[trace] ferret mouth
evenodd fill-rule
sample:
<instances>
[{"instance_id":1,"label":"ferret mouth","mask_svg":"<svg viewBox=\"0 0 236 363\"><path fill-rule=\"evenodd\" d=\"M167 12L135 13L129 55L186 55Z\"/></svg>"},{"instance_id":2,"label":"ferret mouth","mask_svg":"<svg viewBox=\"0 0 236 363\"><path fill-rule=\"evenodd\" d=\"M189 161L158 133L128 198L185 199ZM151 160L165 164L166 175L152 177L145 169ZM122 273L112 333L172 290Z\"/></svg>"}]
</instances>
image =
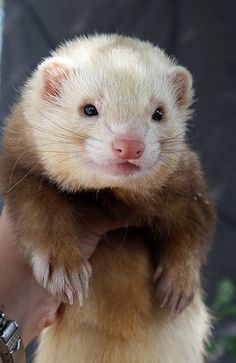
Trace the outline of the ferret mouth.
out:
<instances>
[{"instance_id":1,"label":"ferret mouth","mask_svg":"<svg viewBox=\"0 0 236 363\"><path fill-rule=\"evenodd\" d=\"M93 172L97 169L101 170L102 172L112 176L131 176L137 173L141 170L141 167L128 161L127 161L122 162L101 164L94 162L89 163L92 168Z\"/></svg>"},{"instance_id":2,"label":"ferret mouth","mask_svg":"<svg viewBox=\"0 0 236 363\"><path fill-rule=\"evenodd\" d=\"M139 166L128 161L125 161L127 162L112 164L103 166L103 169L107 171L109 173L113 175L122 176L126 176L131 175L139 171L140 171L140 166Z\"/></svg>"}]
</instances>

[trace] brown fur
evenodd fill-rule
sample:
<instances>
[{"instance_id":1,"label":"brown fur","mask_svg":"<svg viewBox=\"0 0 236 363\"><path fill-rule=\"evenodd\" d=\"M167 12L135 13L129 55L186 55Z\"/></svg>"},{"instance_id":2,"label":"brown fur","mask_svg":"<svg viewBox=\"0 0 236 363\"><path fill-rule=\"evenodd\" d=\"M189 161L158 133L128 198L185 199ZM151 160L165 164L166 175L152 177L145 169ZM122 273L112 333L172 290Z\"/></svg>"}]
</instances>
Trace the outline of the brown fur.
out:
<instances>
[{"instance_id":1,"label":"brown fur","mask_svg":"<svg viewBox=\"0 0 236 363\"><path fill-rule=\"evenodd\" d=\"M62 192L48 180L46 175L42 175L42 169L30 141L31 135L28 129L24 124L20 107L16 107L7 124L2 160L3 188L7 205L14 221L19 240L26 251L31 251L37 242L39 250L51 248L54 254L51 258L52 265L60 265L63 261L68 269L77 265L82 259L77 241L77 235L82 232L86 220L92 223L93 218L99 218L99 214L93 212L94 205L114 218L137 221L141 225L147 226L156 246L157 256L156 266L163 265L163 270L158 278L157 289L157 295L160 300L172 292L172 297L169 301L169 308L177 309L178 299L182 297L184 306L191 301L193 294L200 282L200 269L206 257L210 244L214 218L214 214L205 183L197 157L187 148L183 155L178 169L171 175L162 188L156 190L154 182L149 189L149 193L143 197L142 193L116 188L112 190L102 190L98 193L93 191L74 194ZM86 200L87 206L81 216L79 204L81 199ZM17 158L21 155L19 162L15 165Z\"/></svg>"},{"instance_id":2,"label":"brown fur","mask_svg":"<svg viewBox=\"0 0 236 363\"><path fill-rule=\"evenodd\" d=\"M34 363L143 363L203 363L204 349L208 336L209 324L205 309L198 292L190 306L175 319L167 319L169 313L167 308L161 309L155 298L154 289L152 283L153 269L150 264L151 252L147 243L147 234L134 229L127 232L111 233L102 240L91 259L93 273L90 284L89 295L83 308L77 303L65 306L64 310L55 323L42 334Z\"/></svg>"},{"instance_id":3,"label":"brown fur","mask_svg":"<svg viewBox=\"0 0 236 363\"><path fill-rule=\"evenodd\" d=\"M77 302L72 306L67 306L57 321L43 336L36 362L47 363L49 357L53 363L74 363L78 353L80 363L203 363L204 343L208 334L209 319L201 299L201 269L210 246L214 224L214 212L197 156L189 149L184 140L185 122L189 116L189 107L192 98L191 77L187 71L177 66L160 51L147 44L127 38L121 38L120 42L126 46L112 55L119 67L109 68L108 86L113 106L110 115L112 127L125 126L129 133L135 124L135 117L148 125L150 143L159 144L165 160L149 174L122 184L108 184L112 179L90 173L89 189L86 185L86 167L79 181L81 168L74 177L72 162L68 164L58 156L67 151L66 147L60 152L60 142L65 146L70 141L72 145L79 144L80 157L88 136L96 140L95 123L86 124L81 113L85 101L80 101L80 130L74 118L78 109L75 93L80 92L78 80L80 76L77 68L71 70L69 58L75 63L76 55L81 52L80 40L61 49L57 61L59 65L65 53L64 66L68 71L59 83L50 58L38 70L25 88L22 100L16 105L7 121L2 152L2 190L20 245L29 261L41 254L48 258L49 271L43 264L46 273L40 274L42 260L36 263L39 273L35 278L53 293L63 273L64 279L55 292L65 301L72 302L72 294L78 297L81 305L86 294L90 269L89 263L81 253L80 243L85 232L93 228L94 223L110 220L112 225L137 226L106 234L91 259L93 274L87 299L83 308ZM165 81L161 72L158 77L163 91L164 102L160 97L151 102L143 115L142 107L146 104L140 94L144 80L147 84L146 92L149 96L152 77L151 67L159 72L158 61L166 72ZM133 64L139 63L139 73L127 73L122 52L127 52L129 47ZM103 37L85 41L85 54L88 44L95 53L100 43L107 42L106 50L114 37ZM163 104L165 116L161 125L152 123L152 108ZM138 56L149 59L151 65L148 76ZM114 69L119 80L113 91L109 81ZM95 65L101 63L106 76L106 59L94 57ZM51 146L44 156L42 147L48 136ZM49 112L55 112L56 123L48 118ZM57 115L67 125L57 124ZM66 94L68 82L73 85ZM169 315L177 318L166 322ZM133 53L133 41L138 50ZM47 128L40 127L43 119ZM46 86L43 76L48 75ZM106 120L101 112L104 127ZM31 105L31 96L36 104ZM86 62L81 62L80 67L85 66ZM95 86L94 97L98 97ZM99 130L101 136L103 130L102 126ZM69 131L68 125L74 125Z\"/></svg>"}]
</instances>

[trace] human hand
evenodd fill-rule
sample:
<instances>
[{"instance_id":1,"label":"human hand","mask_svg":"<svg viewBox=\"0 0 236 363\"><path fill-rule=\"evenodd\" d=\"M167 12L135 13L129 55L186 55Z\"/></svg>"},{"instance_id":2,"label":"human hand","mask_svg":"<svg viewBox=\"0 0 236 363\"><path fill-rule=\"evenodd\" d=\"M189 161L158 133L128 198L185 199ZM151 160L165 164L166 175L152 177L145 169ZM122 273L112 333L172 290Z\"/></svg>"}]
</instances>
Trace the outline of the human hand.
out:
<instances>
[{"instance_id":1,"label":"human hand","mask_svg":"<svg viewBox=\"0 0 236 363\"><path fill-rule=\"evenodd\" d=\"M33 279L32 273L25 259L23 254L19 249L17 245L12 226L9 220L6 209L4 207L0 220L0 254L1 258L0 269L0 309L6 313L8 319L12 320L16 320L20 328L24 345L28 344L30 340L37 336L44 327L50 324L55 320L58 309L61 303L59 299L53 297Z\"/></svg>"}]
</instances>

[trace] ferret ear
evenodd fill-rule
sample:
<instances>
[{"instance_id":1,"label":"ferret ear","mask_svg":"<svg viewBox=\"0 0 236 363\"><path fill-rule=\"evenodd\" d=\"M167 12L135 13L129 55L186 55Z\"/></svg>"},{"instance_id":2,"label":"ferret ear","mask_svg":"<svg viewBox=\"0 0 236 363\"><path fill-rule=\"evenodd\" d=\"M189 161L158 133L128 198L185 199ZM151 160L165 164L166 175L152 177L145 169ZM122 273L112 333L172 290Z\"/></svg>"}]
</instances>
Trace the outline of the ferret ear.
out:
<instances>
[{"instance_id":1,"label":"ferret ear","mask_svg":"<svg viewBox=\"0 0 236 363\"><path fill-rule=\"evenodd\" d=\"M41 73L42 79L42 95L43 99L49 101L59 96L61 89L62 84L64 80L68 78L73 70L72 64L69 59L62 57L54 57L44 61L39 67Z\"/></svg>"},{"instance_id":2,"label":"ferret ear","mask_svg":"<svg viewBox=\"0 0 236 363\"><path fill-rule=\"evenodd\" d=\"M176 105L180 108L187 108L191 103L193 94L192 83L192 77L189 71L183 67L179 66L176 66L171 72L169 76L172 86Z\"/></svg>"}]
</instances>

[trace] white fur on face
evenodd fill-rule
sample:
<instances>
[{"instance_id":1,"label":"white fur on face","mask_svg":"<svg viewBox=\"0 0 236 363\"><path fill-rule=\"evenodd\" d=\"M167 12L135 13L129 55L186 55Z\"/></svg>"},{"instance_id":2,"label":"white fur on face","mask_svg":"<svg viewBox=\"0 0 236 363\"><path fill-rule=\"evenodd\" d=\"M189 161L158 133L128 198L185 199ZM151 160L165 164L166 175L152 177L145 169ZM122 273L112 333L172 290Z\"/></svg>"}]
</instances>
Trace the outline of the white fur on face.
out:
<instances>
[{"instance_id":1,"label":"white fur on face","mask_svg":"<svg viewBox=\"0 0 236 363\"><path fill-rule=\"evenodd\" d=\"M26 88L24 96L25 112L26 119L32 127L39 156L47 174L64 188L74 190L84 187L94 188L127 185L132 181L137 183L147 177L157 173L163 164L173 170L177 164L180 157L185 131L185 122L188 115L186 106L179 109L175 103L173 87L170 81L170 72L177 67L163 52L147 43L129 38L114 36L100 36L92 38L75 40L53 54L57 57L45 61L33 77ZM127 174L112 174L108 166L120 163L112 151L112 143L116 138L137 138L143 141L145 145L144 154L138 159L128 161L137 166L134 172ZM68 64L68 76L61 81L61 88L58 96L47 100L43 99L41 89L43 88L42 71L44 64L49 64L55 60L63 59L63 67ZM84 115L83 108L87 104L93 104L99 112L99 116L89 117ZM164 120L160 122L152 120L152 115L157 107L162 107L165 114ZM120 44L113 46L115 39Z\"/></svg>"}]
</instances>

